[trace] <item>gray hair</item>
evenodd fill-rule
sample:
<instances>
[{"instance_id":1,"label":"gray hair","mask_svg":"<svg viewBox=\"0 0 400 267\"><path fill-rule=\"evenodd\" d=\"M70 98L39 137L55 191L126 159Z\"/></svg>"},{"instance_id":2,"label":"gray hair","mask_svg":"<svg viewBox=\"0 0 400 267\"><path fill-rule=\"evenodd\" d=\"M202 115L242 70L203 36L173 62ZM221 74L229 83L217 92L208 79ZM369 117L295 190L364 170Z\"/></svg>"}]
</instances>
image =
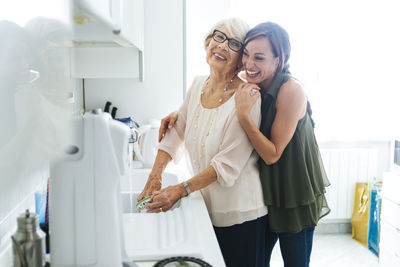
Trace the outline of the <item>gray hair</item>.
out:
<instances>
[{"instance_id":1,"label":"gray hair","mask_svg":"<svg viewBox=\"0 0 400 267\"><path fill-rule=\"evenodd\" d=\"M243 20L239 18L228 18L230 19L225 19L218 22L214 25L206 35L205 39L204 40L204 46L206 50L208 46L212 36L213 32L215 29L219 29L223 27L227 28L229 34L239 41L243 43L245 37L250 28L247 23Z\"/></svg>"}]
</instances>

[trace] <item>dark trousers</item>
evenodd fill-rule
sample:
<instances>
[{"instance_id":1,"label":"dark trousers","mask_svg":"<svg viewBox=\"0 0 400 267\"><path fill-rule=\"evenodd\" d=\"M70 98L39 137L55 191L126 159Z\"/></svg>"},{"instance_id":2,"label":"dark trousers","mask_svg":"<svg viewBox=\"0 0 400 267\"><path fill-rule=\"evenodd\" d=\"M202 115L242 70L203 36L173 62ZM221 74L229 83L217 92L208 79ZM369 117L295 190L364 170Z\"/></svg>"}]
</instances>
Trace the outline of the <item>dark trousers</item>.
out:
<instances>
[{"instance_id":1,"label":"dark trousers","mask_svg":"<svg viewBox=\"0 0 400 267\"><path fill-rule=\"evenodd\" d=\"M266 249L265 246L265 233L267 226L267 215L266 215L255 220L249 221L239 224L227 227L214 227L217 239L227 267L265 267L265 253Z\"/></svg>"},{"instance_id":2,"label":"dark trousers","mask_svg":"<svg viewBox=\"0 0 400 267\"><path fill-rule=\"evenodd\" d=\"M306 228L301 231L297 233L277 233L269 231L269 227L267 227L266 234L266 256L267 266L269 266L271 254L274 247L279 237L279 240L281 252L285 267L309 267L310 258L311 254L313 239L314 227Z\"/></svg>"}]
</instances>

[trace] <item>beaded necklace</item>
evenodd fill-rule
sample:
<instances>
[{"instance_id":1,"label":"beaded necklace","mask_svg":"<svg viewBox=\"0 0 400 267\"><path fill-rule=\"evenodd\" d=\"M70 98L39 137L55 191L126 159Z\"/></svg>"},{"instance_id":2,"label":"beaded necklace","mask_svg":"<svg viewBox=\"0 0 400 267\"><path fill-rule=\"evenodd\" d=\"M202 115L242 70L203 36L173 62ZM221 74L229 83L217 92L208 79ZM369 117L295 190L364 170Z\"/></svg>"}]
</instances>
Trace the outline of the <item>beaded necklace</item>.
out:
<instances>
[{"instance_id":1,"label":"beaded necklace","mask_svg":"<svg viewBox=\"0 0 400 267\"><path fill-rule=\"evenodd\" d=\"M219 103L223 103L222 102L225 97L225 94L228 90L229 87L232 83L236 76L236 74L230 81L226 83L225 88L224 86L223 91L222 98L221 96L218 100ZM204 89L208 87L210 78L209 76L206 81L206 83L203 90L201 91L201 95L204 95Z\"/></svg>"}]
</instances>

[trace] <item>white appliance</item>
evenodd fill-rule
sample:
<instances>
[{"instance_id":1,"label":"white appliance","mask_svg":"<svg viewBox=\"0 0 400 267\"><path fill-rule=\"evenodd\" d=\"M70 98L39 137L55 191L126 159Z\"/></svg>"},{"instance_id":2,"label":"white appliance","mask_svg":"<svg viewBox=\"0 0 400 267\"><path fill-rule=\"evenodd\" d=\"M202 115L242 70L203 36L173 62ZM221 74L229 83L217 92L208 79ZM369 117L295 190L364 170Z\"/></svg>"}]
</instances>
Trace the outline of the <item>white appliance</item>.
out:
<instances>
[{"instance_id":1,"label":"white appliance","mask_svg":"<svg viewBox=\"0 0 400 267\"><path fill-rule=\"evenodd\" d=\"M147 125L143 125L138 129L139 135L137 142L134 143L134 150L135 154L138 158L138 160L142 162L144 168L150 168L153 166L157 153L156 147L158 143L159 123L158 125L154 124Z\"/></svg>"},{"instance_id":2,"label":"white appliance","mask_svg":"<svg viewBox=\"0 0 400 267\"><path fill-rule=\"evenodd\" d=\"M76 140L74 145L69 147L62 158L51 164L50 171L50 187L49 211L51 263L52 267L79 266L105 267L116 266L121 266L126 254L123 236L121 199L120 192L120 178L126 173L128 140L130 132L127 126L112 119L110 114L96 110L91 113L87 113L80 119L76 121Z\"/></svg>"}]
</instances>

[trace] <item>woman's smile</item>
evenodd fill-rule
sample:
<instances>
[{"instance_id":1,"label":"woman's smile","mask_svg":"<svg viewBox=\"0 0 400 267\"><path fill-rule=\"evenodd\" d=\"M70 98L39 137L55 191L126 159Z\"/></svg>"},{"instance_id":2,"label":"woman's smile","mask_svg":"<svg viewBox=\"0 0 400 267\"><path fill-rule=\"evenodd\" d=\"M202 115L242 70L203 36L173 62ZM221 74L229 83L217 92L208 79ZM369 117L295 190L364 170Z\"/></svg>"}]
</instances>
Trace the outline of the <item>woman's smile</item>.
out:
<instances>
[{"instance_id":1,"label":"woman's smile","mask_svg":"<svg viewBox=\"0 0 400 267\"><path fill-rule=\"evenodd\" d=\"M246 70L247 77L253 79L255 79L260 72L261 71L254 71Z\"/></svg>"},{"instance_id":2,"label":"woman's smile","mask_svg":"<svg viewBox=\"0 0 400 267\"><path fill-rule=\"evenodd\" d=\"M221 61L225 61L227 60L227 56L226 58L223 54L216 52L213 53L215 59Z\"/></svg>"}]
</instances>

